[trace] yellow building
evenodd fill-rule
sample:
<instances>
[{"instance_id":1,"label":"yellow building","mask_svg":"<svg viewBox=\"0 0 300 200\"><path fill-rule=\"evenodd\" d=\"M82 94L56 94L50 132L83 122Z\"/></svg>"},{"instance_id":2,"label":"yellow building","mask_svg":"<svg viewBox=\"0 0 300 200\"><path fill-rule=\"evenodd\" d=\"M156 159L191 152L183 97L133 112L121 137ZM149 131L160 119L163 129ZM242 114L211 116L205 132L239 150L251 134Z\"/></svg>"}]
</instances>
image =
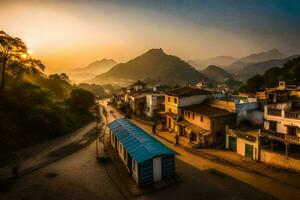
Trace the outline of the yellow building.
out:
<instances>
[{"instance_id":1,"label":"yellow building","mask_svg":"<svg viewBox=\"0 0 300 200\"><path fill-rule=\"evenodd\" d=\"M184 128L187 124L183 120L183 108L187 106L193 105L201 103L206 99L210 97L211 93L208 91L200 89L187 86L186 87L182 87L168 92L165 94L165 109L164 113L163 113L166 118L166 126L169 130L171 132L180 135L184 133Z\"/></svg>"}]
</instances>

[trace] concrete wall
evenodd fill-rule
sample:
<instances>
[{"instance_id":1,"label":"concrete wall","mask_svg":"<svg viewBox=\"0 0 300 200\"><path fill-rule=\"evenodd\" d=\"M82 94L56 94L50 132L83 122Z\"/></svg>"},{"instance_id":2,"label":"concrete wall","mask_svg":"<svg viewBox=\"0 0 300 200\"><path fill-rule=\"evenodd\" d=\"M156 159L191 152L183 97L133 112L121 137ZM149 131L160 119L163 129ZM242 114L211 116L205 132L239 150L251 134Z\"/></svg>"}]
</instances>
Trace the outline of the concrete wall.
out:
<instances>
[{"instance_id":1,"label":"concrete wall","mask_svg":"<svg viewBox=\"0 0 300 200\"><path fill-rule=\"evenodd\" d=\"M229 149L229 137L235 137L237 140L236 144L237 152L235 152L242 156L245 156L245 146L246 144L253 145L253 159L255 160L259 160L259 145L258 136L257 138L255 142L252 142L243 138L240 138L236 136L236 130L228 129L227 127L226 132L225 145L226 149ZM250 134L253 135L255 134ZM256 134L258 135L258 133Z\"/></svg>"},{"instance_id":2,"label":"concrete wall","mask_svg":"<svg viewBox=\"0 0 300 200\"><path fill-rule=\"evenodd\" d=\"M184 97L180 97L178 102L180 103L177 105L182 106L186 106L198 104L202 103L202 102L210 96L207 95L193 95L195 96Z\"/></svg>"},{"instance_id":3,"label":"concrete wall","mask_svg":"<svg viewBox=\"0 0 300 200\"><path fill-rule=\"evenodd\" d=\"M286 156L281 154L275 153L265 149L261 149L260 161L264 163L274 165L280 167L291 169L295 170L300 172L300 160L297 160L290 157L286 157Z\"/></svg>"},{"instance_id":4,"label":"concrete wall","mask_svg":"<svg viewBox=\"0 0 300 200\"><path fill-rule=\"evenodd\" d=\"M211 106L216 107L221 109L225 109L231 111L231 112L235 112L236 110L236 106L235 102L232 102L224 100L217 99L213 99L211 102Z\"/></svg>"},{"instance_id":5,"label":"concrete wall","mask_svg":"<svg viewBox=\"0 0 300 200\"><path fill-rule=\"evenodd\" d=\"M284 110L281 110L281 116L267 115L269 107L265 106L264 118L267 120L264 123L264 127L267 131L269 128L269 121L273 121L277 122L276 128L276 132L287 134L288 129L287 126L294 126L298 127L297 130L297 136L300 137L300 119L297 119L284 117L285 115ZM282 107L284 107L283 105Z\"/></svg>"},{"instance_id":6,"label":"concrete wall","mask_svg":"<svg viewBox=\"0 0 300 200\"><path fill-rule=\"evenodd\" d=\"M211 118L207 117L208 116L201 115L198 113L196 113L188 111L184 111L184 119L196 125L208 130L211 130ZM188 116L188 113L190 113L190 116ZM203 120L202 122L201 120L201 116Z\"/></svg>"}]
</instances>

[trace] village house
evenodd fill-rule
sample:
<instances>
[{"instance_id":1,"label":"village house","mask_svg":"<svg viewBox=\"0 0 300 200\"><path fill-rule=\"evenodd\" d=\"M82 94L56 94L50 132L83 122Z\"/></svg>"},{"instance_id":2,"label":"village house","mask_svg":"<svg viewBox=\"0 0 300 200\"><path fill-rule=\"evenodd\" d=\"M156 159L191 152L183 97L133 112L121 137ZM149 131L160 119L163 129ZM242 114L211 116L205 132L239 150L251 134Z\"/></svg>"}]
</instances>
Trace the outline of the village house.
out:
<instances>
[{"instance_id":1,"label":"village house","mask_svg":"<svg viewBox=\"0 0 300 200\"><path fill-rule=\"evenodd\" d=\"M150 185L156 182L171 178L175 176L175 152L164 145L159 141L137 126L125 118L121 118L111 122L108 126L110 130L110 140L111 144L118 154L124 165L139 186L145 186Z\"/></svg>"},{"instance_id":2,"label":"village house","mask_svg":"<svg viewBox=\"0 0 300 200\"><path fill-rule=\"evenodd\" d=\"M160 110L161 112L164 108L163 105L165 98L164 94L146 94L146 102L145 111L145 115L151 118L155 117Z\"/></svg>"},{"instance_id":3,"label":"village house","mask_svg":"<svg viewBox=\"0 0 300 200\"><path fill-rule=\"evenodd\" d=\"M232 124L232 122L235 122L235 117L236 117L235 113L230 112L227 110L214 107L210 106L210 104L206 102L201 103L203 104L198 104L184 107L184 119L186 125L184 131L179 135L189 139L189 142L204 147L220 144L224 142L225 132L225 128L226 124Z\"/></svg>"},{"instance_id":4,"label":"village house","mask_svg":"<svg viewBox=\"0 0 300 200\"><path fill-rule=\"evenodd\" d=\"M183 121L184 113L183 108L187 106L198 104L202 103L204 100L210 97L211 93L208 91L200 89L187 86L175 89L166 93L165 96L165 109L163 113L162 113L166 120L166 126L169 131L178 135L182 135L184 132L185 124L186 126L184 119Z\"/></svg>"},{"instance_id":5,"label":"village house","mask_svg":"<svg viewBox=\"0 0 300 200\"><path fill-rule=\"evenodd\" d=\"M248 120L250 114L254 111L263 109L264 102L258 101L257 102L257 98L246 96L248 97L243 96L229 95L223 95L215 94L217 95L213 95L213 97L210 101L210 106L222 109L225 109L231 112L236 113L236 125L243 121Z\"/></svg>"},{"instance_id":6,"label":"village house","mask_svg":"<svg viewBox=\"0 0 300 200\"><path fill-rule=\"evenodd\" d=\"M271 104L265 106L264 115L265 122L264 123L264 128L262 132L262 135L269 139L271 146L271 150L274 150L274 145L279 146L284 146L285 150L285 155L289 157L289 150L292 145L295 149L300 147L300 105L299 101L289 101L286 102ZM300 157L300 150L299 155Z\"/></svg>"},{"instance_id":7,"label":"village house","mask_svg":"<svg viewBox=\"0 0 300 200\"><path fill-rule=\"evenodd\" d=\"M146 96L145 94L137 93L126 93L125 96L125 103L127 106L130 112L134 113L132 114L140 115L144 114L145 107L146 101Z\"/></svg>"},{"instance_id":8,"label":"village house","mask_svg":"<svg viewBox=\"0 0 300 200\"><path fill-rule=\"evenodd\" d=\"M235 127L226 126L226 133L225 148L229 150L235 152L240 155L248 158L254 160L259 160L260 158L260 131L261 130L256 127L252 127L246 124L245 124Z\"/></svg>"}]
</instances>

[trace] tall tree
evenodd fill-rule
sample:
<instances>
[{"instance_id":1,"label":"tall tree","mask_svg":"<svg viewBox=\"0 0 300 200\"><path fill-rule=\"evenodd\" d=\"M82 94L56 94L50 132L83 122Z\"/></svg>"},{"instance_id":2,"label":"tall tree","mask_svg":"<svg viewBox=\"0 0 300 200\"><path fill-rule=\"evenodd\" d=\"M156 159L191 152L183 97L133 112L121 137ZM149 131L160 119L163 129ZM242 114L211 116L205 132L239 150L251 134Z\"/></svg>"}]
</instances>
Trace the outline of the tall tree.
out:
<instances>
[{"instance_id":1,"label":"tall tree","mask_svg":"<svg viewBox=\"0 0 300 200\"><path fill-rule=\"evenodd\" d=\"M15 37L13 37L9 35L3 31L0 31L0 58L2 70L1 72L2 76L1 87L3 88L5 85L5 74L8 67L12 67L12 71L14 66L17 66L22 68L24 70L19 70L17 71L22 71L35 74L35 73L39 73L39 69L43 71L45 67L41 61L36 59L33 59L28 52L28 49L24 42L19 38Z\"/></svg>"}]
</instances>

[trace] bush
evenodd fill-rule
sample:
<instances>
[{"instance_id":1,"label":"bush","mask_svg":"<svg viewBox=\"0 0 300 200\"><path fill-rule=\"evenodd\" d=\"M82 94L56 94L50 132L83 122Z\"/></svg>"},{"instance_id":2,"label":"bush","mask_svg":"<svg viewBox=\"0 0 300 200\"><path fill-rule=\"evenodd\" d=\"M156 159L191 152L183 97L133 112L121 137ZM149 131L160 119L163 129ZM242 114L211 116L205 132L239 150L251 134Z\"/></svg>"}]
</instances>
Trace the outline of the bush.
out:
<instances>
[{"instance_id":1,"label":"bush","mask_svg":"<svg viewBox=\"0 0 300 200\"><path fill-rule=\"evenodd\" d=\"M94 94L88 91L81 89L73 89L71 93L71 97L67 100L67 103L72 109L83 112L88 112L91 107L95 104L95 98Z\"/></svg>"}]
</instances>

